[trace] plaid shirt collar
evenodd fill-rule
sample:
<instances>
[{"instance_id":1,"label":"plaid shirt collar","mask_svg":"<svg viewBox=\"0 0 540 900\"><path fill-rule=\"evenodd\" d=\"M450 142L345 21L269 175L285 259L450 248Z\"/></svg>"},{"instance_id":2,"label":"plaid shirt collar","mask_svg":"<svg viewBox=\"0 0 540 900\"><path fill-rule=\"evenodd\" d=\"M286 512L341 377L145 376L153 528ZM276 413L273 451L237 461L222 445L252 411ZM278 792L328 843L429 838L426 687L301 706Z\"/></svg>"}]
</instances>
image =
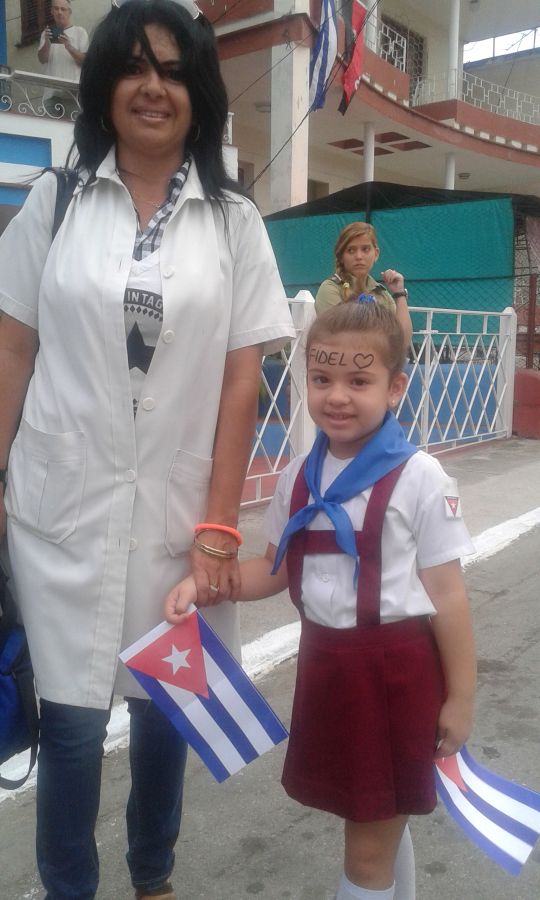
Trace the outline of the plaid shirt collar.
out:
<instances>
[{"instance_id":1,"label":"plaid shirt collar","mask_svg":"<svg viewBox=\"0 0 540 900\"><path fill-rule=\"evenodd\" d=\"M192 157L188 157L181 167L170 180L167 198L155 213L143 231L137 225L137 234L134 245L133 258L139 261L152 253L160 247L162 236L168 221L187 179Z\"/></svg>"}]
</instances>

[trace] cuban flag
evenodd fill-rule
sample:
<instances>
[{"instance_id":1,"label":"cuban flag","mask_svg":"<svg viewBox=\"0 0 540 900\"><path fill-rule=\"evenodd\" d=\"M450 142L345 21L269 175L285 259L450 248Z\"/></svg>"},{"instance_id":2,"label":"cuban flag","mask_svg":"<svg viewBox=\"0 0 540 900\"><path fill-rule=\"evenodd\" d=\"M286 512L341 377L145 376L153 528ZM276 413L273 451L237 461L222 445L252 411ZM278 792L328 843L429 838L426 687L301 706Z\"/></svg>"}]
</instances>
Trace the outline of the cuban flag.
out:
<instances>
[{"instance_id":1,"label":"cuban flag","mask_svg":"<svg viewBox=\"0 0 540 900\"><path fill-rule=\"evenodd\" d=\"M465 747L454 756L437 760L435 765L438 792L448 811L470 839L487 855L512 875L517 876L531 853L540 835L540 794L492 773L477 763Z\"/></svg>"},{"instance_id":2,"label":"cuban flag","mask_svg":"<svg viewBox=\"0 0 540 900\"><path fill-rule=\"evenodd\" d=\"M201 758L219 783L288 737L288 732L216 633L197 610L182 623L175 626L163 622L120 654L120 658L152 699Z\"/></svg>"},{"instance_id":3,"label":"cuban flag","mask_svg":"<svg viewBox=\"0 0 540 900\"><path fill-rule=\"evenodd\" d=\"M310 62L310 92L309 97L310 113L323 107L325 102L327 85L337 54L337 25L335 0L322 0L320 24L315 44L312 50Z\"/></svg>"}]
</instances>

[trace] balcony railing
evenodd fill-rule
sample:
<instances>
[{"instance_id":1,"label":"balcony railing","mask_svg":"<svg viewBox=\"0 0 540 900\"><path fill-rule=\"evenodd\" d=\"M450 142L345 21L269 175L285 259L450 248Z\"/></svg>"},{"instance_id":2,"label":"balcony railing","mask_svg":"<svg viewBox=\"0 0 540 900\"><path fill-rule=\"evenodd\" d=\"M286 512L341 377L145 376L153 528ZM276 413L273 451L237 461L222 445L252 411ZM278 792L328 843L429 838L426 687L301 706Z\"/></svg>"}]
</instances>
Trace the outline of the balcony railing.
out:
<instances>
[{"instance_id":1,"label":"balcony railing","mask_svg":"<svg viewBox=\"0 0 540 900\"><path fill-rule=\"evenodd\" d=\"M78 83L37 73L13 70L6 66L0 66L0 112L14 113L42 118L75 120L80 109L78 101ZM223 139L223 144L232 145L232 123L233 113L229 111ZM43 95L46 90L54 91L55 98L44 102Z\"/></svg>"},{"instance_id":2,"label":"balcony railing","mask_svg":"<svg viewBox=\"0 0 540 900\"><path fill-rule=\"evenodd\" d=\"M526 123L540 125L540 97L535 96L487 81L469 72L454 69L432 76L415 79L411 86L411 106L418 106L453 99L460 100L480 109Z\"/></svg>"},{"instance_id":3,"label":"balcony railing","mask_svg":"<svg viewBox=\"0 0 540 900\"><path fill-rule=\"evenodd\" d=\"M376 34L373 36L369 33L365 33L365 45L378 56L402 72L406 72L407 44L406 38L384 23L379 23Z\"/></svg>"},{"instance_id":4,"label":"balcony railing","mask_svg":"<svg viewBox=\"0 0 540 900\"><path fill-rule=\"evenodd\" d=\"M78 84L69 80L52 77L36 73L13 70L6 67L4 71L0 72L0 112L10 112L42 118L46 117L52 119L75 119L79 111L78 96ZM45 90L54 92L54 98L44 102L43 98Z\"/></svg>"}]
</instances>

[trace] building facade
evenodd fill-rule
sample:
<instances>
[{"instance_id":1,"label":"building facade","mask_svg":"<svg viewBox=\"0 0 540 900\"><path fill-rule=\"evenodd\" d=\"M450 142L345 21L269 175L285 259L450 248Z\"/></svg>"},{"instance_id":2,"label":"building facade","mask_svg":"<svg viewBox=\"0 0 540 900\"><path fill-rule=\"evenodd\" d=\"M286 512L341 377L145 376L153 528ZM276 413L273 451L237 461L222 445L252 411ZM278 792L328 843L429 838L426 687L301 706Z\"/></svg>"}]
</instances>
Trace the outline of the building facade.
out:
<instances>
[{"instance_id":1,"label":"building facade","mask_svg":"<svg viewBox=\"0 0 540 900\"><path fill-rule=\"evenodd\" d=\"M202 0L199 5L215 26L233 124L227 137L231 171L238 161L239 176L265 214L363 182L382 181L411 185L540 195L540 99L533 94L540 58L534 50L463 66L463 48L469 42L540 26L540 12L536 0L517 0L512 5L475 0L382 0L364 3L369 12L362 38L364 45L362 80L345 115L339 113L346 17L354 0L338 3L338 55L323 108L309 115L309 58L321 17L321 0ZM46 163L61 164L71 143L72 121L61 116L54 122L39 103L45 86L37 56L38 36L48 20L50 0L0 0L0 62L7 66L0 93L0 205L18 201L26 173ZM109 0L72 0L73 21L90 31L109 7Z\"/></svg>"}]
</instances>

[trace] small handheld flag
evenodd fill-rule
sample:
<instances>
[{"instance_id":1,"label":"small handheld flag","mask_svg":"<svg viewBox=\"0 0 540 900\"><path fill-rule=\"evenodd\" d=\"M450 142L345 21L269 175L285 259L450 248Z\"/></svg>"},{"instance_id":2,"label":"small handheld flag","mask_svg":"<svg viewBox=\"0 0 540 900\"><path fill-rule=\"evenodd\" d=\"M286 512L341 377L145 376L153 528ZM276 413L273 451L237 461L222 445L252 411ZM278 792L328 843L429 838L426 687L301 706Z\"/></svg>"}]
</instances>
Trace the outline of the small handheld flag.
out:
<instances>
[{"instance_id":1,"label":"small handheld flag","mask_svg":"<svg viewBox=\"0 0 540 900\"><path fill-rule=\"evenodd\" d=\"M195 611L182 624L174 626L162 623L120 654L120 658L156 704L202 759L219 783L288 737L286 729L235 659L199 612Z\"/></svg>"},{"instance_id":2,"label":"small handheld flag","mask_svg":"<svg viewBox=\"0 0 540 900\"><path fill-rule=\"evenodd\" d=\"M518 875L533 849L540 835L540 794L492 773L477 763L464 746L461 751L454 756L439 760L435 763L438 793L450 814L465 833L481 850L512 875Z\"/></svg>"}]
</instances>

